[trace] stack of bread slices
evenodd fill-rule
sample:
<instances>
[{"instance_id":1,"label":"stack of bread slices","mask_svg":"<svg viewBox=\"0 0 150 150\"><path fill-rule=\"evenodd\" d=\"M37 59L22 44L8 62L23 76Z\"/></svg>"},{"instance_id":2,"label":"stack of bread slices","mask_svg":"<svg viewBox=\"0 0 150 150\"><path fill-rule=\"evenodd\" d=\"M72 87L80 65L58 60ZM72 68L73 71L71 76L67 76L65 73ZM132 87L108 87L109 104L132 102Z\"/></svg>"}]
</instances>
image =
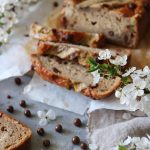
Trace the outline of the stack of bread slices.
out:
<instances>
[{"instance_id":1,"label":"stack of bread slices","mask_svg":"<svg viewBox=\"0 0 150 150\"><path fill-rule=\"evenodd\" d=\"M35 70L43 79L68 89L72 89L94 99L99 100L109 96L119 87L122 79L118 76L111 78L104 78L95 86L92 85L93 81L93 76L88 70L89 68L88 59L92 57L93 59L97 60L97 57L108 47L104 44L108 42L128 47L136 47L138 44L140 39L143 35L150 24L150 1L146 0L122 0L124 1L117 0L111 1L113 0L102 1L104 0L64 0L64 6L61 13L61 17L60 21L62 25L62 28L58 28L44 27L37 24L32 24L30 34L34 39L38 40L37 51L31 55L33 66ZM113 53L114 57L126 55L130 59L131 51L125 48L119 48L109 50Z\"/></svg>"}]
</instances>

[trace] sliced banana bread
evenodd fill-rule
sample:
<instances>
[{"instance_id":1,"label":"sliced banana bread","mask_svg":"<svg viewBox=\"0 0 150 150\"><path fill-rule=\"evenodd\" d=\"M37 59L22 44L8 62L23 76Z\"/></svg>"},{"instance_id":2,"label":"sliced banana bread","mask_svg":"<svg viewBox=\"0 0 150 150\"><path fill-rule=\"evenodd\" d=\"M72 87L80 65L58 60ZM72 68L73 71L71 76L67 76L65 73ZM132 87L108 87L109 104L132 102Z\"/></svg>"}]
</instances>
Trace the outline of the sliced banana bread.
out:
<instances>
[{"instance_id":1,"label":"sliced banana bread","mask_svg":"<svg viewBox=\"0 0 150 150\"><path fill-rule=\"evenodd\" d=\"M87 66L87 61L89 57L93 57L94 58L98 57L99 54L105 50L103 49L91 48L83 46L74 45L70 44L60 43L46 42L40 41L38 44L38 48L36 54L45 55L54 56L58 57L67 61L74 61L81 65L86 66ZM130 60L131 52L131 51L126 49L114 48L116 49L112 49L111 52L114 56L118 55L123 56L123 55L127 55Z\"/></svg>"},{"instance_id":2,"label":"sliced banana bread","mask_svg":"<svg viewBox=\"0 0 150 150\"><path fill-rule=\"evenodd\" d=\"M31 37L33 37L33 38L45 41L57 42L64 43L70 43L78 45L82 45L96 48L100 48L100 47L104 46L105 42L105 38L103 34L92 33L78 32L72 30L58 29L51 28L45 27L43 27L37 24L32 24L30 32Z\"/></svg>"},{"instance_id":3,"label":"sliced banana bread","mask_svg":"<svg viewBox=\"0 0 150 150\"><path fill-rule=\"evenodd\" d=\"M127 47L131 47L132 48L136 47L141 39L148 29L150 25L150 0L89 0L81 1L77 3L74 3L74 0L67 0L69 1L65 1L64 10L63 8L61 22L64 27L68 29L73 29L77 31L87 32L98 33L103 33L110 42Z\"/></svg>"},{"instance_id":4,"label":"sliced banana bread","mask_svg":"<svg viewBox=\"0 0 150 150\"><path fill-rule=\"evenodd\" d=\"M66 62L66 61L59 58L48 56L36 55L32 55L32 62L35 70L43 79L55 84L69 89L73 89L77 92L80 92L86 96L90 97L94 99L99 100L108 96L112 94L116 88L120 85L121 81L122 80L118 77L108 80L109 79L104 79L95 86L91 87L93 79L92 74L86 71L88 70L84 67L78 64L76 64L72 62Z\"/></svg>"},{"instance_id":5,"label":"sliced banana bread","mask_svg":"<svg viewBox=\"0 0 150 150\"><path fill-rule=\"evenodd\" d=\"M87 47L74 45L70 44L58 43L46 42L40 41L39 43L37 52L31 56L34 69L43 79L56 84L63 87L70 89L74 89L76 92L80 92L87 96L97 100L99 100L108 96L112 94L116 88L120 85L121 81L120 77L116 77L109 79L107 79L103 78L98 84L93 86L93 75L89 72L88 71L89 65L87 61L89 57L96 58L104 50L100 49L89 48ZM129 50L116 50L110 52L114 55L114 57L118 55L127 55L129 58L131 54Z\"/></svg>"},{"instance_id":6,"label":"sliced banana bread","mask_svg":"<svg viewBox=\"0 0 150 150\"><path fill-rule=\"evenodd\" d=\"M32 133L30 129L18 121L5 114L1 112L0 113L0 150L27 150L29 147L29 145L31 138Z\"/></svg>"}]
</instances>

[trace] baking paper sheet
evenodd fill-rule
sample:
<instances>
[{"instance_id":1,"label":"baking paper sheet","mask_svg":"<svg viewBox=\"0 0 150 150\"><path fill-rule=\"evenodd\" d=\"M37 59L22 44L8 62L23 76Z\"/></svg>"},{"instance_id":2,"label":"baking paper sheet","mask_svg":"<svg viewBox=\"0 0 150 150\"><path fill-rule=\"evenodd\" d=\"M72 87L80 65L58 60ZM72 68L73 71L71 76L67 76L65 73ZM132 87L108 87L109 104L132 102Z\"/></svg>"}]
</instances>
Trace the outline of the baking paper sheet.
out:
<instances>
[{"instance_id":1,"label":"baking paper sheet","mask_svg":"<svg viewBox=\"0 0 150 150\"><path fill-rule=\"evenodd\" d=\"M26 86L24 90L24 94L27 95L33 100L45 103L49 105L63 109L69 111L82 115L88 110L89 113L95 110L103 108L115 110L128 110L128 108L126 106L122 105L119 104L119 100L118 100L113 96L110 97L103 100L97 101L91 99L82 95L83 94L77 93L76 93L73 91L68 90L47 82L42 79L36 74L35 73L30 83Z\"/></svg>"},{"instance_id":2,"label":"baking paper sheet","mask_svg":"<svg viewBox=\"0 0 150 150\"><path fill-rule=\"evenodd\" d=\"M38 22L42 23L47 19L49 15L52 10L52 1L50 0L38 0L40 1L36 4L29 7L29 9L27 8L21 17L20 20L19 24L17 24L13 30L13 32L8 43L0 48L0 80L2 80L15 76L19 76L23 75L29 71L31 67L31 62L29 57L27 53L26 52L27 49L25 47L26 43L28 43L30 39L29 38L24 36L24 35L29 33L29 28L32 22Z\"/></svg>"}]
</instances>

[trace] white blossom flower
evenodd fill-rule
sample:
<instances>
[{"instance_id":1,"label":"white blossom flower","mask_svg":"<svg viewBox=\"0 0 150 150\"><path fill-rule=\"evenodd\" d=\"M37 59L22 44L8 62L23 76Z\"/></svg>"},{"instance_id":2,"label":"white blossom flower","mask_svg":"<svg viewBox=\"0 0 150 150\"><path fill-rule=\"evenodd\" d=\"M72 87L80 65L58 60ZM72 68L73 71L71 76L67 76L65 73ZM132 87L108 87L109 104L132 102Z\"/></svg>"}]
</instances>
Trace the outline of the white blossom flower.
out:
<instances>
[{"instance_id":1,"label":"white blossom flower","mask_svg":"<svg viewBox=\"0 0 150 150\"><path fill-rule=\"evenodd\" d=\"M8 34L4 29L3 31L0 27L0 42L2 43L6 43L8 40Z\"/></svg>"},{"instance_id":2,"label":"white blossom flower","mask_svg":"<svg viewBox=\"0 0 150 150\"><path fill-rule=\"evenodd\" d=\"M112 55L111 56L111 52L107 49L104 51L99 53L99 55L98 59L101 60L105 60L110 59Z\"/></svg>"},{"instance_id":3,"label":"white blossom flower","mask_svg":"<svg viewBox=\"0 0 150 150\"><path fill-rule=\"evenodd\" d=\"M150 92L150 74L146 76L148 77L146 79L145 77L146 85L146 90L147 88Z\"/></svg>"},{"instance_id":4,"label":"white blossom flower","mask_svg":"<svg viewBox=\"0 0 150 150\"><path fill-rule=\"evenodd\" d=\"M138 137L132 137L128 136L128 138L123 142L121 142L123 143L119 145L125 146L127 149L145 150L150 150L150 141L149 137L150 137L148 134L147 137L140 137L142 138ZM117 146L110 149L111 150L119 150L119 146Z\"/></svg>"},{"instance_id":5,"label":"white blossom flower","mask_svg":"<svg viewBox=\"0 0 150 150\"><path fill-rule=\"evenodd\" d=\"M93 81L92 85L94 86L99 83L102 78L99 73L97 69L96 71L90 73L93 75Z\"/></svg>"},{"instance_id":6,"label":"white blossom flower","mask_svg":"<svg viewBox=\"0 0 150 150\"><path fill-rule=\"evenodd\" d=\"M94 144L89 144L89 149L94 150L98 150L98 145Z\"/></svg>"},{"instance_id":7,"label":"white blossom flower","mask_svg":"<svg viewBox=\"0 0 150 150\"><path fill-rule=\"evenodd\" d=\"M133 67L129 69L126 73L121 76L126 77L128 76L136 70L136 67Z\"/></svg>"},{"instance_id":8,"label":"white blossom flower","mask_svg":"<svg viewBox=\"0 0 150 150\"><path fill-rule=\"evenodd\" d=\"M127 63L127 56L126 55L124 56L118 56L114 59L111 59L109 60L111 64L113 64L119 66L125 66Z\"/></svg>"},{"instance_id":9,"label":"white blossom flower","mask_svg":"<svg viewBox=\"0 0 150 150\"><path fill-rule=\"evenodd\" d=\"M39 123L40 126L44 126L48 124L50 120L55 120L56 119L56 115L54 111L52 110L50 110L46 112L44 111L39 111L37 112L37 116L38 116L40 120Z\"/></svg>"}]
</instances>

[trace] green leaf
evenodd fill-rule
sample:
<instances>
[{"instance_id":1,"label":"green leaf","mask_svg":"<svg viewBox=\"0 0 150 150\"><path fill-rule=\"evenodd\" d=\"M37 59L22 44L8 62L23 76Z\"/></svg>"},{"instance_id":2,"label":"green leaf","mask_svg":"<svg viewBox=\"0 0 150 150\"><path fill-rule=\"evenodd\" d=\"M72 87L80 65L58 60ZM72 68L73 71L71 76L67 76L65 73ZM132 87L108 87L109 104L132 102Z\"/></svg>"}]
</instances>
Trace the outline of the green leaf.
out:
<instances>
[{"instance_id":1,"label":"green leaf","mask_svg":"<svg viewBox=\"0 0 150 150\"><path fill-rule=\"evenodd\" d=\"M126 85L132 82L131 78L129 77L123 77L122 80L123 84Z\"/></svg>"},{"instance_id":2,"label":"green leaf","mask_svg":"<svg viewBox=\"0 0 150 150\"><path fill-rule=\"evenodd\" d=\"M119 150L127 150L127 148L125 146L119 145Z\"/></svg>"},{"instance_id":3,"label":"green leaf","mask_svg":"<svg viewBox=\"0 0 150 150\"><path fill-rule=\"evenodd\" d=\"M91 57L88 59L88 63L93 66L97 66L97 65L96 61L92 58Z\"/></svg>"}]
</instances>

